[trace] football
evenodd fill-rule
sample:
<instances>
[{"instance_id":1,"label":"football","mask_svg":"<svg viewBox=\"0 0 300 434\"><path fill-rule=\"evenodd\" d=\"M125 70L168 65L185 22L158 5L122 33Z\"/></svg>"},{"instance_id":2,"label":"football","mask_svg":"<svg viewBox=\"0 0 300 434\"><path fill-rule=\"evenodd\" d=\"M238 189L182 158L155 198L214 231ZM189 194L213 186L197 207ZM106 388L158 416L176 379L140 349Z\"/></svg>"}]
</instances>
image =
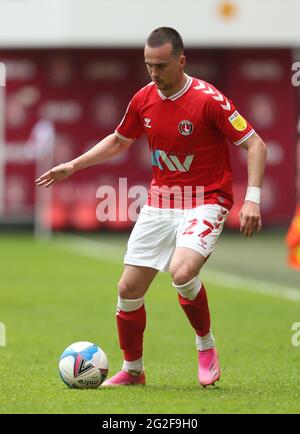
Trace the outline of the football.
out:
<instances>
[{"instance_id":1,"label":"football","mask_svg":"<svg viewBox=\"0 0 300 434\"><path fill-rule=\"evenodd\" d=\"M65 349L60 358L59 365L59 372L62 379L66 385L72 388L88 389L91 388L98 388L106 378L108 373L109 365L107 357L104 351L98 346L92 343L83 341L74 343Z\"/></svg>"}]
</instances>

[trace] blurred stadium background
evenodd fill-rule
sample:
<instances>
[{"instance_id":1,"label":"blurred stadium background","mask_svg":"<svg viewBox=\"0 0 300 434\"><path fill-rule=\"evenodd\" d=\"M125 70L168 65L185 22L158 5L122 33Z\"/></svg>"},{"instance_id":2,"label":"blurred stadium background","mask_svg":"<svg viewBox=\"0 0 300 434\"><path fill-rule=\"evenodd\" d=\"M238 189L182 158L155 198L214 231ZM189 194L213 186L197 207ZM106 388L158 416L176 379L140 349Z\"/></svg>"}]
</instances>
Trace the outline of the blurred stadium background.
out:
<instances>
[{"instance_id":1,"label":"blurred stadium background","mask_svg":"<svg viewBox=\"0 0 300 434\"><path fill-rule=\"evenodd\" d=\"M7 342L17 346L21 343L14 331L14 320L18 315L14 308L26 288L28 297L39 303L38 286L54 310L50 316L61 315L64 308L62 304L51 305L50 291L59 291L59 285L72 293L74 282L67 287L72 270L51 286L52 279L59 276L59 268L50 272L51 255L55 249L97 259L105 273L106 267L114 271L112 280L104 280L110 287L111 298L108 310L101 306L101 315L113 315L116 285L121 266L122 253L132 221L100 222L96 219L97 188L102 185L118 186L119 178L127 177L129 185L147 185L151 178L150 156L145 138L136 142L129 151L105 164L85 170L46 192L35 188L34 179L51 166L72 159L112 132L122 118L128 103L135 91L148 82L143 57L143 47L146 36L155 28L164 25L176 28L183 35L188 62L187 73L211 82L232 99L266 142L269 150L262 200L264 232L250 240L243 240L239 234L238 212L245 196L247 177L246 153L232 146L235 203L219 247L207 265L206 276L216 287L239 288L292 301L291 312L286 305L285 345L290 346L291 325L300 318L300 273L288 267L288 254L285 237L296 208L300 187L297 183L297 145L299 141L299 87L292 85L293 65L300 60L299 0L203 0L199 1L155 0L148 2L141 0L0 0L0 155L0 248L1 268L0 289L3 297L0 319L7 327ZM118 343L111 344L109 334L104 335L105 346L117 355L110 357L117 369ZM88 282L96 300L102 296L101 279ZM80 337L68 332L66 336L61 335L57 351ZM106 255L120 259L116 270L104 260ZM45 277L35 269L42 266L38 258L48 261ZM300 267L300 239L296 235L298 257L293 258L293 264ZM90 267L84 262L80 264L83 280ZM33 411L34 406L19 406L19 411ZM100 320L93 311L95 327L100 329ZM40 244L34 236L48 240L48 244ZM113 318L108 323L108 330L114 327ZM58 353L52 353L54 364Z\"/></svg>"}]
</instances>

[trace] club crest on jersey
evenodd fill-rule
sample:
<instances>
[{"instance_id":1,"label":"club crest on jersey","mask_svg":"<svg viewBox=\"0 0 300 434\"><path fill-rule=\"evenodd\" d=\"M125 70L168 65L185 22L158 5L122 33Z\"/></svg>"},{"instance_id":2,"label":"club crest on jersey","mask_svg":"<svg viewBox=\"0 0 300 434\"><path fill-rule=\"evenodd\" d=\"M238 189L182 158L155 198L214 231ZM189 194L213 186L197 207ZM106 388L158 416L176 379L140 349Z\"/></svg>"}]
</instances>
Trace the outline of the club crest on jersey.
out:
<instances>
[{"instance_id":1,"label":"club crest on jersey","mask_svg":"<svg viewBox=\"0 0 300 434\"><path fill-rule=\"evenodd\" d=\"M145 117L144 120L144 126L147 128L151 128L150 122L151 124L151 119L147 117Z\"/></svg>"},{"instance_id":2,"label":"club crest on jersey","mask_svg":"<svg viewBox=\"0 0 300 434\"><path fill-rule=\"evenodd\" d=\"M180 133L185 136L190 135L193 131L193 124L188 120L183 120L179 123L178 128Z\"/></svg>"}]
</instances>

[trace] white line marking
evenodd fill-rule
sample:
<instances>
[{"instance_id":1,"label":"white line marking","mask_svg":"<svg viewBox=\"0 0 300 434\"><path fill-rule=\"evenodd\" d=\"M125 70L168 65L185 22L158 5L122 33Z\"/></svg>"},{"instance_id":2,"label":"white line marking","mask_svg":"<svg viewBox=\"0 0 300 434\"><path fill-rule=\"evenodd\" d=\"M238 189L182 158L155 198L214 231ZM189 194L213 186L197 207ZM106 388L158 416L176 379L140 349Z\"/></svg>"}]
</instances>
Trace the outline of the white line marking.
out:
<instances>
[{"instance_id":1,"label":"white line marking","mask_svg":"<svg viewBox=\"0 0 300 434\"><path fill-rule=\"evenodd\" d=\"M208 268L203 270L202 274L203 278L208 280L215 284L219 284L227 288L232 290L252 292L258 294L277 297L286 300L300 302L300 290L296 288L290 287L285 286L261 280L244 277L230 273L220 272Z\"/></svg>"},{"instance_id":2,"label":"white line marking","mask_svg":"<svg viewBox=\"0 0 300 434\"><path fill-rule=\"evenodd\" d=\"M271 296L290 301L296 302L300 302L300 290L293 287L289 287L261 280L241 276L234 274L216 271L207 267L201 272L201 276L205 280L217 285L236 291L244 291L267 296ZM53 240L53 246L87 257L111 262L120 264L123 259L124 252L121 247L112 245L106 242L89 240L83 237L76 236L66 237L63 241L59 240Z\"/></svg>"},{"instance_id":3,"label":"white line marking","mask_svg":"<svg viewBox=\"0 0 300 434\"><path fill-rule=\"evenodd\" d=\"M121 247L112 245L106 242L90 240L83 237L77 236L71 236L63 239L63 241L59 239L54 240L52 243L55 247L83 256L99 260L103 260L116 263L120 263L120 260L122 260L123 251Z\"/></svg>"}]
</instances>

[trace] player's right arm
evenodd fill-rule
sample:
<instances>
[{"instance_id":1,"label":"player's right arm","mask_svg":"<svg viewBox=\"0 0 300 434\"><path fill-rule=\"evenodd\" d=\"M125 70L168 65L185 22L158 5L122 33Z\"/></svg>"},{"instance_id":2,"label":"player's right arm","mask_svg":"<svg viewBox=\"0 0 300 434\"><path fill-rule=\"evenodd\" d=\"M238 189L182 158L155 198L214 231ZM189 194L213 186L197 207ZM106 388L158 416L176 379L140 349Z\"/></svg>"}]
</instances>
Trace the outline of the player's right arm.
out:
<instances>
[{"instance_id":1,"label":"player's right arm","mask_svg":"<svg viewBox=\"0 0 300 434\"><path fill-rule=\"evenodd\" d=\"M132 99L128 106L124 116L114 133L106 137L98 143L90 150L73 160L55 167L46 172L35 181L37 186L42 186L47 187L51 186L54 182L64 180L79 170L104 162L119 154L123 151L129 148L135 139L139 138L143 131L143 126L140 119L139 112L139 91Z\"/></svg>"},{"instance_id":2,"label":"player's right arm","mask_svg":"<svg viewBox=\"0 0 300 434\"><path fill-rule=\"evenodd\" d=\"M91 149L70 162L63 163L51 169L39 177L35 182L37 186L42 186L47 187L51 186L54 182L63 180L80 170L106 161L119 154L130 147L134 140L135 139L128 139L122 138L115 133L113 133L102 140Z\"/></svg>"}]
</instances>

